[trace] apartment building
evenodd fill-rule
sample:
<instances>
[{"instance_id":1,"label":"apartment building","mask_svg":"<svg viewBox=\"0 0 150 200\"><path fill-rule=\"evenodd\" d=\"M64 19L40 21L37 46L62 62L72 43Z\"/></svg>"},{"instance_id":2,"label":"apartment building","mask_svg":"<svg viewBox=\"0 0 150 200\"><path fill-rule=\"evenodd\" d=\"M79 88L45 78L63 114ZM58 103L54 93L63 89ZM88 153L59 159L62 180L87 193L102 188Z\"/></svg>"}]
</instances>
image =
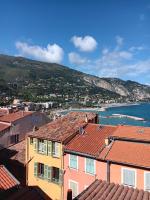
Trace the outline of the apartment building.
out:
<instances>
[{"instance_id":1,"label":"apartment building","mask_svg":"<svg viewBox=\"0 0 150 200\"><path fill-rule=\"evenodd\" d=\"M145 190L146 191L150 191L150 128L143 127L129 126L119 126L115 132L109 137L110 142L102 152L99 157L101 160L105 160L107 163L107 180L111 182L122 184L131 187Z\"/></svg>"},{"instance_id":2,"label":"apartment building","mask_svg":"<svg viewBox=\"0 0 150 200\"><path fill-rule=\"evenodd\" d=\"M97 115L92 113L78 112L72 112L63 117L60 118L48 124L41 127L37 130L29 134L27 139L26 154L27 179L27 186L33 186L35 185L39 187L50 197L54 200L62 200L64 196L64 177L65 173L64 168L64 148L67 143L81 131L82 131L84 126L91 122L95 123L97 120Z\"/></svg>"},{"instance_id":3,"label":"apartment building","mask_svg":"<svg viewBox=\"0 0 150 200\"><path fill-rule=\"evenodd\" d=\"M105 146L105 138L109 137L116 130L116 126L103 126L99 124L93 124L89 123L83 130L82 132L78 134L67 144L65 148L64 163L65 176L64 177L64 199L67 199L67 194L68 188L72 190L73 198L75 197L91 184L91 183L97 179L107 180L106 167L106 162L102 162L98 160L98 158L101 152Z\"/></svg>"},{"instance_id":4,"label":"apartment building","mask_svg":"<svg viewBox=\"0 0 150 200\"><path fill-rule=\"evenodd\" d=\"M37 112L30 112L18 111L18 112L6 114L6 115L0 117L0 149L9 147L10 146L24 139L25 139L26 134L32 130L33 128L37 126L38 127L43 125L49 122L49 118L43 113Z\"/></svg>"}]
</instances>

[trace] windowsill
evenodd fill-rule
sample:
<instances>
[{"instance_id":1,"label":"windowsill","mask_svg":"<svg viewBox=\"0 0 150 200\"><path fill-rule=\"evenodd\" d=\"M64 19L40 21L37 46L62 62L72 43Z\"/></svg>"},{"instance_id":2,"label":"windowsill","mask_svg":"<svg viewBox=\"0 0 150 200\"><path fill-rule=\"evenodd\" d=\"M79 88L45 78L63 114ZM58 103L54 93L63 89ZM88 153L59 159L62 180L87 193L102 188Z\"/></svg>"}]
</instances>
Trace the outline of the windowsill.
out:
<instances>
[{"instance_id":1,"label":"windowsill","mask_svg":"<svg viewBox=\"0 0 150 200\"><path fill-rule=\"evenodd\" d=\"M78 171L78 169L77 168L73 168L69 166L68 166L70 170Z\"/></svg>"},{"instance_id":2,"label":"windowsill","mask_svg":"<svg viewBox=\"0 0 150 200\"><path fill-rule=\"evenodd\" d=\"M95 174L87 172L86 172L84 173L88 175L95 176L97 174L93 173Z\"/></svg>"},{"instance_id":3,"label":"windowsill","mask_svg":"<svg viewBox=\"0 0 150 200\"><path fill-rule=\"evenodd\" d=\"M37 153L42 155L46 155L45 152L43 152L37 151Z\"/></svg>"},{"instance_id":4,"label":"windowsill","mask_svg":"<svg viewBox=\"0 0 150 200\"><path fill-rule=\"evenodd\" d=\"M38 175L37 178L39 178L43 180L44 180L44 175Z\"/></svg>"},{"instance_id":5,"label":"windowsill","mask_svg":"<svg viewBox=\"0 0 150 200\"><path fill-rule=\"evenodd\" d=\"M60 157L56 155L54 155L52 154L53 159L54 158L58 158L59 160Z\"/></svg>"}]
</instances>

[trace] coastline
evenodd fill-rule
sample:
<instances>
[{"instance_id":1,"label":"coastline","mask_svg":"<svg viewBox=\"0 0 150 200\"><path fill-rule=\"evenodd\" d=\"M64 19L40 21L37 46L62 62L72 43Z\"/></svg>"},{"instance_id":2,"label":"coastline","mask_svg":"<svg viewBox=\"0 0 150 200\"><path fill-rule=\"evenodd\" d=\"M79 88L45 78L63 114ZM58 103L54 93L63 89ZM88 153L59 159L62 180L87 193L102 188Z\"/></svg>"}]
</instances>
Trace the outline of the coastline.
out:
<instances>
[{"instance_id":1,"label":"coastline","mask_svg":"<svg viewBox=\"0 0 150 200\"><path fill-rule=\"evenodd\" d=\"M101 104L101 107L95 108L91 107L75 108L63 109L59 109L54 111L55 113L60 114L64 112L73 111L90 111L97 112L95 111L100 112L100 111L102 112L108 109L108 108L119 107L129 106L140 105L140 103L110 103L108 104Z\"/></svg>"}]
</instances>

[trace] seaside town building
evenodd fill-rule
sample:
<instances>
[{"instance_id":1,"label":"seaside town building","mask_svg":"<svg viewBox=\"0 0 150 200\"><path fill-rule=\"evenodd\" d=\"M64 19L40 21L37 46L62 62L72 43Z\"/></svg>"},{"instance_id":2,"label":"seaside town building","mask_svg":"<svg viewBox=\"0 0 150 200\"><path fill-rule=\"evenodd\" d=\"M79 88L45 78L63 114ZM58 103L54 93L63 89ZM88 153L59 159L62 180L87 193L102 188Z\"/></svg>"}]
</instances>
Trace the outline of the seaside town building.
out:
<instances>
[{"instance_id":1,"label":"seaside town building","mask_svg":"<svg viewBox=\"0 0 150 200\"><path fill-rule=\"evenodd\" d=\"M29 195L31 200L34 195L42 199L63 200L68 199L68 189L72 192L71 198L90 200L104 199L108 200L110 199L119 200L126 199L145 200L149 200L150 194L150 128L146 127L130 126L121 125L117 126L105 125L98 124L98 117L96 113L80 112L72 112L42 126L30 129L30 132L25 134L27 138L0 151L0 163L6 167L14 177L16 177L19 183L19 188L16 193L12 194L12 199L16 200L23 193L25 198L25 192ZM2 136L9 132L11 125L8 123L16 123L19 129L20 117L16 118L19 115L15 115L14 121L0 122L0 131ZM28 125L25 115L21 120L25 120L24 124ZM41 192L44 196L40 197ZM2 117L9 116L9 114ZM10 119L11 117L6 118Z\"/></svg>"},{"instance_id":2,"label":"seaside town building","mask_svg":"<svg viewBox=\"0 0 150 200\"><path fill-rule=\"evenodd\" d=\"M104 149L105 145L105 140L108 136L112 135L116 128L115 126L103 126L99 124L92 124L90 123L84 128L82 133L78 133L65 147L64 163L65 176L64 177L64 199L67 199L67 193L68 187L73 190L72 191L73 197L77 196L80 193L94 181L97 179L101 179L106 180L106 174L105 170L106 166L105 162L99 162L98 158L102 150Z\"/></svg>"},{"instance_id":3,"label":"seaside town building","mask_svg":"<svg viewBox=\"0 0 150 200\"><path fill-rule=\"evenodd\" d=\"M87 122L93 123L97 123L98 119L97 115L93 113L77 112L72 112L63 117L56 120L39 128L39 130L34 131L28 135L26 149L26 156L27 178L27 185L32 186L36 185L40 187L46 194L54 200L62 200L64 196L63 191L64 193L64 174L65 176L64 167L64 148L67 143L80 132L82 132L83 128L89 123Z\"/></svg>"},{"instance_id":4,"label":"seaside town building","mask_svg":"<svg viewBox=\"0 0 150 200\"><path fill-rule=\"evenodd\" d=\"M31 131L34 127L39 127L49 122L49 118L43 113L37 112L32 112L18 111L18 112L6 114L5 115L0 117L0 149L9 147L10 146L17 143L22 140L25 139L26 134Z\"/></svg>"}]
</instances>

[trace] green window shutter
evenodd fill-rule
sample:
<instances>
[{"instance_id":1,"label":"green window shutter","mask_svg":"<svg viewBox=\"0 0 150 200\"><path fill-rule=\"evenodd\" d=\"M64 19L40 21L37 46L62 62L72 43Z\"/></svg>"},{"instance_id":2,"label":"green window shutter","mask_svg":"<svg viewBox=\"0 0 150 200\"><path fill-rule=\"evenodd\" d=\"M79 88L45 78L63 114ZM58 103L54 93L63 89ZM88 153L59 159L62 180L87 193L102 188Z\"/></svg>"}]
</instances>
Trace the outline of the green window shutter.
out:
<instances>
[{"instance_id":1,"label":"green window shutter","mask_svg":"<svg viewBox=\"0 0 150 200\"><path fill-rule=\"evenodd\" d=\"M52 176L51 178L52 171L52 168L48 166L47 169L47 177L48 181L51 181Z\"/></svg>"},{"instance_id":2,"label":"green window shutter","mask_svg":"<svg viewBox=\"0 0 150 200\"><path fill-rule=\"evenodd\" d=\"M46 165L44 165L44 179L48 179L48 166Z\"/></svg>"},{"instance_id":3,"label":"green window shutter","mask_svg":"<svg viewBox=\"0 0 150 200\"><path fill-rule=\"evenodd\" d=\"M48 146L47 144L48 148L48 155L51 156L52 154L52 142L50 141L48 141Z\"/></svg>"},{"instance_id":4,"label":"green window shutter","mask_svg":"<svg viewBox=\"0 0 150 200\"><path fill-rule=\"evenodd\" d=\"M59 169L59 184L63 184L63 170Z\"/></svg>"},{"instance_id":5,"label":"green window shutter","mask_svg":"<svg viewBox=\"0 0 150 200\"><path fill-rule=\"evenodd\" d=\"M37 138L33 138L34 150L35 152L36 150L37 152L38 142Z\"/></svg>"},{"instance_id":6,"label":"green window shutter","mask_svg":"<svg viewBox=\"0 0 150 200\"><path fill-rule=\"evenodd\" d=\"M47 140L44 140L44 154L48 155L47 154Z\"/></svg>"},{"instance_id":7,"label":"green window shutter","mask_svg":"<svg viewBox=\"0 0 150 200\"><path fill-rule=\"evenodd\" d=\"M34 162L34 176L38 177L37 176L38 172L38 163L36 162Z\"/></svg>"}]
</instances>

